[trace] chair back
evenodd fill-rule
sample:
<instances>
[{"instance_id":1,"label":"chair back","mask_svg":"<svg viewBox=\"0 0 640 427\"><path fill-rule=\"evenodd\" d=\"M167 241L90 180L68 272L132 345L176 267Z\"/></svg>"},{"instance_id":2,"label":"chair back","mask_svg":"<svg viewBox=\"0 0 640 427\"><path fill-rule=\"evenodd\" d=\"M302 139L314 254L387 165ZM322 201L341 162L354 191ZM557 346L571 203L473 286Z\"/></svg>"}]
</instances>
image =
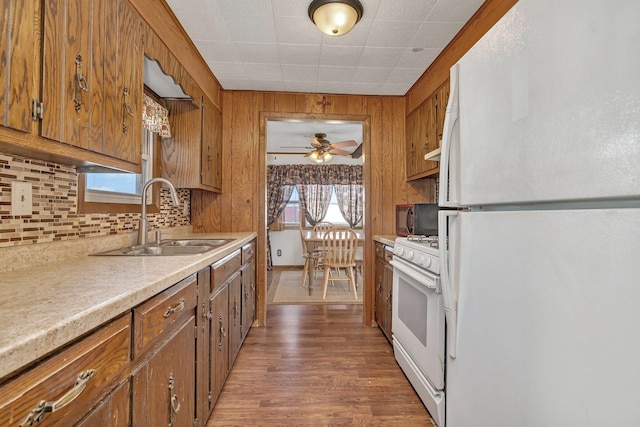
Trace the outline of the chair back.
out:
<instances>
[{"instance_id":1,"label":"chair back","mask_svg":"<svg viewBox=\"0 0 640 427\"><path fill-rule=\"evenodd\" d=\"M350 227L334 227L325 233L323 240L323 261L325 266L340 268L354 266L355 264L356 253L358 246L358 239L356 234Z\"/></svg>"},{"instance_id":2,"label":"chair back","mask_svg":"<svg viewBox=\"0 0 640 427\"><path fill-rule=\"evenodd\" d=\"M316 224L315 224L313 228L313 231L318 232L324 232L328 231L335 226L333 225L335 224L328 222L320 222Z\"/></svg>"}]
</instances>

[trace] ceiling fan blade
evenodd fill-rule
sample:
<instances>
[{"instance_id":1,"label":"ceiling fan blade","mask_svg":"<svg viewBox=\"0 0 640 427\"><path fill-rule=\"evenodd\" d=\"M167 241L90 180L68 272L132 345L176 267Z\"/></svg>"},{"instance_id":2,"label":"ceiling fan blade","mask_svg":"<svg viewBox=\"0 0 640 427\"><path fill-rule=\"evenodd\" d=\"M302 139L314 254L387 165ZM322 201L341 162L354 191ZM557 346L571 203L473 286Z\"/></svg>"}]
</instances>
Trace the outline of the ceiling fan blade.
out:
<instances>
[{"instance_id":1,"label":"ceiling fan blade","mask_svg":"<svg viewBox=\"0 0 640 427\"><path fill-rule=\"evenodd\" d=\"M330 153L334 155L351 155L351 152L345 150L334 148L333 148L329 150Z\"/></svg>"},{"instance_id":2,"label":"ceiling fan blade","mask_svg":"<svg viewBox=\"0 0 640 427\"><path fill-rule=\"evenodd\" d=\"M318 139L314 137L305 136L305 138L307 138L311 140L311 144L315 147L319 147L323 145L318 141Z\"/></svg>"},{"instance_id":3,"label":"ceiling fan blade","mask_svg":"<svg viewBox=\"0 0 640 427\"><path fill-rule=\"evenodd\" d=\"M354 140L345 140L347 141L343 141L332 143L331 144L332 147L347 147L356 146L359 144Z\"/></svg>"},{"instance_id":4,"label":"ceiling fan blade","mask_svg":"<svg viewBox=\"0 0 640 427\"><path fill-rule=\"evenodd\" d=\"M363 148L361 143L351 154L351 157L354 158L359 158L362 156L362 152Z\"/></svg>"}]
</instances>

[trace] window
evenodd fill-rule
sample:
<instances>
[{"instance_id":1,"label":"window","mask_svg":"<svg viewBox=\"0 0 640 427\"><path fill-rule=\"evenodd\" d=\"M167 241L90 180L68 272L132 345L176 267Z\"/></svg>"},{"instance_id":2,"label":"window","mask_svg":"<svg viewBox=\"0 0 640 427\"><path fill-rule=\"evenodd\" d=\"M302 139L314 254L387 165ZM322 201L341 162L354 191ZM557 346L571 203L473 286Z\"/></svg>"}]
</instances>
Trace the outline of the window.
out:
<instances>
[{"instance_id":1,"label":"window","mask_svg":"<svg viewBox=\"0 0 640 427\"><path fill-rule=\"evenodd\" d=\"M295 225L297 228L297 224L300 223L304 226L309 226L309 225L304 218L300 205L299 194L296 187L293 191L290 199L281 216L281 221L285 227ZM322 221L327 221L337 225L349 225L342 214L338 205L335 189L332 188L332 192L329 206L326 214Z\"/></svg>"},{"instance_id":2,"label":"window","mask_svg":"<svg viewBox=\"0 0 640 427\"><path fill-rule=\"evenodd\" d=\"M80 175L79 184L79 212L134 212L138 210L141 200L143 184L154 176L156 150L155 148L157 135L143 128L142 143L141 174L125 173L84 173ZM157 203L158 198L155 192L150 202Z\"/></svg>"}]
</instances>

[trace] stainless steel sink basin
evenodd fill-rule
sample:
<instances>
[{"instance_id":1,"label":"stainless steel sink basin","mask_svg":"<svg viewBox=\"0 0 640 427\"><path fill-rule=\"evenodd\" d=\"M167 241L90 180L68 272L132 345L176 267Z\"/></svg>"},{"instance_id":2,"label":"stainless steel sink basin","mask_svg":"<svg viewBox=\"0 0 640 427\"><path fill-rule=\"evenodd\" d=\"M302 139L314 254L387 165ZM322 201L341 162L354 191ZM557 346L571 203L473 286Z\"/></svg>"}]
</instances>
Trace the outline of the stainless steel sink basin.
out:
<instances>
[{"instance_id":1,"label":"stainless steel sink basin","mask_svg":"<svg viewBox=\"0 0 640 427\"><path fill-rule=\"evenodd\" d=\"M234 239L173 239L164 241L159 244L155 243L144 244L146 245L131 246L103 252L99 253L91 254L97 256L165 256L202 254L233 241Z\"/></svg>"},{"instance_id":2,"label":"stainless steel sink basin","mask_svg":"<svg viewBox=\"0 0 640 427\"><path fill-rule=\"evenodd\" d=\"M218 247L226 244L236 239L170 239L172 240L167 240L160 243L160 247L196 247L205 246Z\"/></svg>"}]
</instances>

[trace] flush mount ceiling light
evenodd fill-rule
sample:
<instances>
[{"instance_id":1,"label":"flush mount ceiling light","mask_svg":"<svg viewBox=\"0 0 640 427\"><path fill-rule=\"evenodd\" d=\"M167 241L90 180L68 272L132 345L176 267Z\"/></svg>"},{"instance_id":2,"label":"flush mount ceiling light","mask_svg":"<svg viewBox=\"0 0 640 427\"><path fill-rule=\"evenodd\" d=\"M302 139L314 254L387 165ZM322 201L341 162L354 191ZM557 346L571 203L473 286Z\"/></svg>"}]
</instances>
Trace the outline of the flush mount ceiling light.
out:
<instances>
[{"instance_id":1,"label":"flush mount ceiling light","mask_svg":"<svg viewBox=\"0 0 640 427\"><path fill-rule=\"evenodd\" d=\"M314 0L310 5L308 11L309 17L322 32L328 35L337 36L345 34L350 31L363 15L363 8L361 4L358 0Z\"/></svg>"}]
</instances>

